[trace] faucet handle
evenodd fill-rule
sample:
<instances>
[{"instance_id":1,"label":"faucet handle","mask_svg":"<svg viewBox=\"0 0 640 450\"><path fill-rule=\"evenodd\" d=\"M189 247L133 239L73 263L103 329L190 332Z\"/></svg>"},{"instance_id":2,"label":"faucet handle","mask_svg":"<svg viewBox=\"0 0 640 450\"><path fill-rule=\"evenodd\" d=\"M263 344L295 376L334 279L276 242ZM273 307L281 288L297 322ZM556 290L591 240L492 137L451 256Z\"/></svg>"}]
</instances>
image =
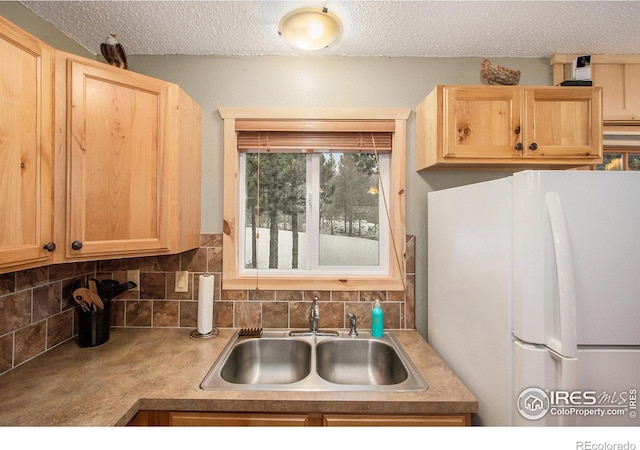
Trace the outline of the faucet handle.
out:
<instances>
[{"instance_id":1,"label":"faucet handle","mask_svg":"<svg viewBox=\"0 0 640 450\"><path fill-rule=\"evenodd\" d=\"M351 327L349 334L350 337L357 337L358 333L356 328L357 320L355 314L351 313L347 313L350 321L350 329Z\"/></svg>"}]
</instances>

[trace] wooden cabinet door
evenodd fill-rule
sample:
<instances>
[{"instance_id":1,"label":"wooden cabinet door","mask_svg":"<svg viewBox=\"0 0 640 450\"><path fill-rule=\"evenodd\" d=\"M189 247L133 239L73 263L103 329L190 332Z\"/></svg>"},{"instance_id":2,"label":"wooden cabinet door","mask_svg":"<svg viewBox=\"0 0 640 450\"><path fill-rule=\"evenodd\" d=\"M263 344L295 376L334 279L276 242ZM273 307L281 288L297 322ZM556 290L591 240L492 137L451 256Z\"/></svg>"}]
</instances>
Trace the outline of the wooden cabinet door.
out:
<instances>
[{"instance_id":1,"label":"wooden cabinet door","mask_svg":"<svg viewBox=\"0 0 640 450\"><path fill-rule=\"evenodd\" d=\"M594 86L598 86L603 87L603 118L605 122L622 123L640 121L640 63L617 64L613 63L600 63L592 65L592 76Z\"/></svg>"},{"instance_id":2,"label":"wooden cabinet door","mask_svg":"<svg viewBox=\"0 0 640 450\"><path fill-rule=\"evenodd\" d=\"M601 100L602 90L593 88L551 87L545 88L526 89L526 98L525 131L523 155L527 158L570 158L574 159L602 157L602 121Z\"/></svg>"},{"instance_id":3,"label":"wooden cabinet door","mask_svg":"<svg viewBox=\"0 0 640 450\"><path fill-rule=\"evenodd\" d=\"M265 413L226 413L204 412L169 412L169 426L226 426L224 427L253 426L263 427L284 426L288 427L301 426L310 426L310 416L306 414L287 414Z\"/></svg>"},{"instance_id":4,"label":"wooden cabinet door","mask_svg":"<svg viewBox=\"0 0 640 450\"><path fill-rule=\"evenodd\" d=\"M67 63L67 81L68 85L67 126L67 258L137 254L168 250L170 169L166 161L164 132L168 83L102 64L68 58Z\"/></svg>"},{"instance_id":5,"label":"wooden cabinet door","mask_svg":"<svg viewBox=\"0 0 640 450\"><path fill-rule=\"evenodd\" d=\"M53 56L53 50L42 42L0 17L0 268L0 272L5 272L13 268L23 268L46 264L51 261L53 253L43 248L48 244L53 245Z\"/></svg>"},{"instance_id":6,"label":"wooden cabinet door","mask_svg":"<svg viewBox=\"0 0 640 450\"><path fill-rule=\"evenodd\" d=\"M433 415L386 415L354 414L324 414L320 413L298 414L293 413L289 414L246 412L231 412L151 411L143 410L138 412L127 426L252 426L258 426L262 427L271 426L329 426L333 427L378 426L394 426L398 427L417 426L470 426L472 421L469 413Z\"/></svg>"},{"instance_id":7,"label":"wooden cabinet door","mask_svg":"<svg viewBox=\"0 0 640 450\"><path fill-rule=\"evenodd\" d=\"M349 427L362 426L366 427L379 426L399 426L403 427L414 426L470 426L470 414L436 415L367 415L345 414L325 414L323 417L323 425L335 427Z\"/></svg>"},{"instance_id":8,"label":"wooden cabinet door","mask_svg":"<svg viewBox=\"0 0 640 450\"><path fill-rule=\"evenodd\" d=\"M443 157L452 158L503 159L516 158L521 158L522 154L516 148L517 143L521 141L521 91L510 87L487 87L471 86L467 87L444 87L443 112L444 116Z\"/></svg>"}]
</instances>

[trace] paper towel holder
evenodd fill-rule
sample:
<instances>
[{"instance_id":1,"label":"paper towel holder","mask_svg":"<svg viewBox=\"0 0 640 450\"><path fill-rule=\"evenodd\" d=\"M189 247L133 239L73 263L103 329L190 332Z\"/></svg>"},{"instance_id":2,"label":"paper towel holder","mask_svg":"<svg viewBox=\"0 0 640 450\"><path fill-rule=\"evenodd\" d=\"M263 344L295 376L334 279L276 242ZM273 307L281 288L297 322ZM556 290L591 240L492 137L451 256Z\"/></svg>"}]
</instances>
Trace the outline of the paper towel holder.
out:
<instances>
[{"instance_id":1,"label":"paper towel holder","mask_svg":"<svg viewBox=\"0 0 640 450\"><path fill-rule=\"evenodd\" d=\"M213 326L211 330L209 332L203 333L199 332L198 328L197 328L190 333L190 338L193 339L201 339L214 338L218 336L219 334L219 330L217 327ZM204 272L203 276L207 277L212 275L208 272Z\"/></svg>"},{"instance_id":2,"label":"paper towel holder","mask_svg":"<svg viewBox=\"0 0 640 450\"><path fill-rule=\"evenodd\" d=\"M199 333L197 329L192 331L190 334L190 338L194 339L198 339L213 338L217 337L219 333L219 329L215 327L209 332L207 333Z\"/></svg>"}]
</instances>

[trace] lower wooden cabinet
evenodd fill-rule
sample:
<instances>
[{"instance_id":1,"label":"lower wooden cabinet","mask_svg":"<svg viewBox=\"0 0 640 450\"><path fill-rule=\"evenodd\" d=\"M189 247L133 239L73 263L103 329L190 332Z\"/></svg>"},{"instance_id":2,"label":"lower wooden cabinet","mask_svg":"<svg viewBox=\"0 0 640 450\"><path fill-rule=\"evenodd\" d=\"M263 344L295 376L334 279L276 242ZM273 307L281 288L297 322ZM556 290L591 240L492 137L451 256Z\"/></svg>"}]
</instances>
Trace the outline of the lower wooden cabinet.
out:
<instances>
[{"instance_id":1,"label":"lower wooden cabinet","mask_svg":"<svg viewBox=\"0 0 640 450\"><path fill-rule=\"evenodd\" d=\"M330 426L335 427L344 426L348 427L361 426L399 426L403 427L416 426L466 426L470 425L470 414L448 415L362 415L338 414L328 414L322 416L323 422L323 426Z\"/></svg>"},{"instance_id":2,"label":"lower wooden cabinet","mask_svg":"<svg viewBox=\"0 0 640 450\"><path fill-rule=\"evenodd\" d=\"M229 412L189 412L167 411L148 411L144 410L138 412L128 425L133 426L255 426L263 427L270 426L284 426L288 427L301 426L317 426L340 427L373 426L470 426L470 414L432 415L378 415L303 413L298 414Z\"/></svg>"}]
</instances>

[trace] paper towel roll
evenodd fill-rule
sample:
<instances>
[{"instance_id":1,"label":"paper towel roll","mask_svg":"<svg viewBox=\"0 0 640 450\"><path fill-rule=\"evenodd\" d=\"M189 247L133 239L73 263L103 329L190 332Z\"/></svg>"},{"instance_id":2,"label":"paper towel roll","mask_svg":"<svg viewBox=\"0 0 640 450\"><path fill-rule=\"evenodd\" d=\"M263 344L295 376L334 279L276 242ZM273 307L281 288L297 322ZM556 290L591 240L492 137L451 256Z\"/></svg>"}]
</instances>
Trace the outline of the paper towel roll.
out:
<instances>
[{"instance_id":1,"label":"paper towel roll","mask_svg":"<svg viewBox=\"0 0 640 450\"><path fill-rule=\"evenodd\" d=\"M201 334L206 334L211 332L213 328L213 303L214 281L214 276L207 273L199 276L198 310L197 319L197 331Z\"/></svg>"}]
</instances>

